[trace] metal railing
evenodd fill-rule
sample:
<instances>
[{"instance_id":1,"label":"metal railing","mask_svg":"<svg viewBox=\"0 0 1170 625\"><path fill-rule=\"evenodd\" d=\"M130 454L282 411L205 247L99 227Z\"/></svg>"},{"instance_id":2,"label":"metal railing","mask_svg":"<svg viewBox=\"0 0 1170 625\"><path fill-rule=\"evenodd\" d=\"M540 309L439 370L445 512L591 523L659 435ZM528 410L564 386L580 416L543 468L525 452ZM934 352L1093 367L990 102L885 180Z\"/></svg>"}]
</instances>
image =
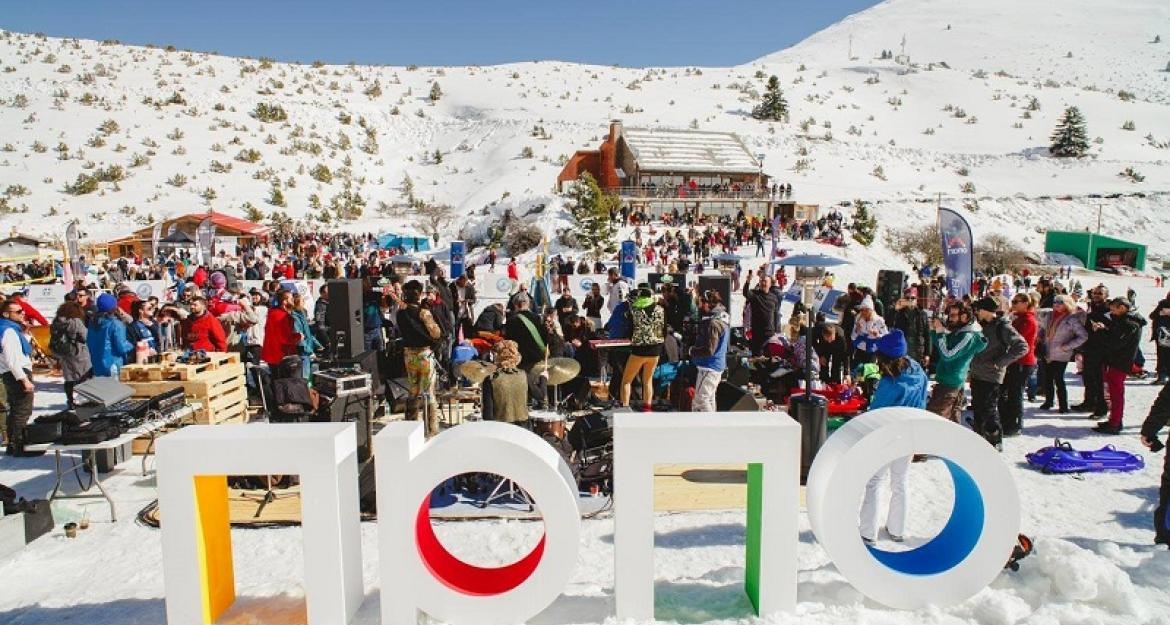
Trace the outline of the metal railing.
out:
<instances>
[{"instance_id":1,"label":"metal railing","mask_svg":"<svg viewBox=\"0 0 1170 625\"><path fill-rule=\"evenodd\" d=\"M637 199L660 200L767 200L779 201L792 197L781 192L772 193L770 189L755 189L749 186L745 186L738 189L722 187L717 188L691 187L640 186L642 187L620 187L614 190L620 197Z\"/></svg>"}]
</instances>

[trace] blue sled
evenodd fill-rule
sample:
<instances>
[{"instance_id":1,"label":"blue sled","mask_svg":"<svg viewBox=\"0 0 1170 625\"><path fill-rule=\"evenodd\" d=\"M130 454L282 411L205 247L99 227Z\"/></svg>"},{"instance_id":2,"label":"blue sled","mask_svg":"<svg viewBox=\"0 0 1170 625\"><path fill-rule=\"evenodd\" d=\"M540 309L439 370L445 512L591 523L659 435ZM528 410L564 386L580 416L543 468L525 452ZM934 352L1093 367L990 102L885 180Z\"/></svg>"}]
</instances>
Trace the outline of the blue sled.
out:
<instances>
[{"instance_id":1,"label":"blue sled","mask_svg":"<svg viewBox=\"0 0 1170 625\"><path fill-rule=\"evenodd\" d=\"M1095 451L1079 451L1072 448L1071 444L1057 439L1054 446L1044 448L1026 455L1028 463L1046 473L1072 473L1117 471L1124 472L1139 470L1146 466L1142 456L1119 450L1110 445Z\"/></svg>"}]
</instances>

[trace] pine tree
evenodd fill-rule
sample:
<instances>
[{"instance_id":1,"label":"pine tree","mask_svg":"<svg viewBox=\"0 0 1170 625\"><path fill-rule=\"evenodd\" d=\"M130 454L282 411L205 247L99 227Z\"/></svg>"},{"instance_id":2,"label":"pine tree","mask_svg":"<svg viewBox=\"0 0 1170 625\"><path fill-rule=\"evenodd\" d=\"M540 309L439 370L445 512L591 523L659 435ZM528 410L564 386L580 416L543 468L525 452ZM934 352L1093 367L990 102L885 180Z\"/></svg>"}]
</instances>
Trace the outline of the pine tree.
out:
<instances>
[{"instance_id":1,"label":"pine tree","mask_svg":"<svg viewBox=\"0 0 1170 625\"><path fill-rule=\"evenodd\" d=\"M282 191L279 187L274 185L271 189L268 201L269 204L280 207L285 207L287 204Z\"/></svg>"},{"instance_id":2,"label":"pine tree","mask_svg":"<svg viewBox=\"0 0 1170 625\"><path fill-rule=\"evenodd\" d=\"M436 80L432 85L429 95L430 102L435 102L439 101L443 94L443 93L438 82Z\"/></svg>"},{"instance_id":3,"label":"pine tree","mask_svg":"<svg viewBox=\"0 0 1170 625\"><path fill-rule=\"evenodd\" d=\"M863 245L868 247L873 242L876 237L877 231L877 223L876 218L869 213L868 202L859 199L854 201L853 228L853 238Z\"/></svg>"},{"instance_id":4,"label":"pine tree","mask_svg":"<svg viewBox=\"0 0 1170 625\"><path fill-rule=\"evenodd\" d=\"M1078 108L1074 106L1067 108L1051 137L1052 143L1050 147L1050 153L1057 157L1083 157L1088 151L1089 145L1085 120Z\"/></svg>"},{"instance_id":5,"label":"pine tree","mask_svg":"<svg viewBox=\"0 0 1170 625\"><path fill-rule=\"evenodd\" d=\"M752 117L758 120L787 121L788 116L788 106L781 90L778 77L774 75L769 78L763 100L752 112Z\"/></svg>"},{"instance_id":6,"label":"pine tree","mask_svg":"<svg viewBox=\"0 0 1170 625\"><path fill-rule=\"evenodd\" d=\"M583 172L570 193L570 210L576 226L575 233L578 243L595 258L599 259L616 251L616 226L611 218L611 212L616 210L620 205L620 198L603 190L590 173Z\"/></svg>"},{"instance_id":7,"label":"pine tree","mask_svg":"<svg viewBox=\"0 0 1170 625\"><path fill-rule=\"evenodd\" d=\"M263 221L264 216L261 210L249 202L245 202L242 208L244 212L245 219L258 224Z\"/></svg>"}]
</instances>

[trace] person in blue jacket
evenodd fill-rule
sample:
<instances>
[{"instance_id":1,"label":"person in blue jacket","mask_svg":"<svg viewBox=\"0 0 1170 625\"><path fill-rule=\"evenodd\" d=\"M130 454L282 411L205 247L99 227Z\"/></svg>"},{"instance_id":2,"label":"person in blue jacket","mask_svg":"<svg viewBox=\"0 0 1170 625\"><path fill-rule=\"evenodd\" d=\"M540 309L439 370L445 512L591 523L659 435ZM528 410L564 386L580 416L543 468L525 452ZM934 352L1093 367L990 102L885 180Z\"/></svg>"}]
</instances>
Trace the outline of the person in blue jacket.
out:
<instances>
[{"instance_id":1,"label":"person in blue jacket","mask_svg":"<svg viewBox=\"0 0 1170 625\"><path fill-rule=\"evenodd\" d=\"M896 329L876 340L876 362L881 375L870 401L870 410L898 406L904 406L925 409L927 401L927 376L920 364L907 356L907 343L901 330ZM891 490L886 529L890 539L899 542L903 541L908 504L907 497L908 471L912 458L908 456L894 461L884 467L868 482L861 510L861 535L866 544L873 544L878 537L878 516L877 493L882 482L889 476Z\"/></svg>"},{"instance_id":2,"label":"person in blue jacket","mask_svg":"<svg viewBox=\"0 0 1170 625\"><path fill-rule=\"evenodd\" d=\"M293 293L293 308L290 312L293 322L294 332L300 335L301 339L298 345L298 354L301 360L302 369L301 374L307 381L311 376L311 356L322 347L313 334L302 295L298 291Z\"/></svg>"},{"instance_id":3,"label":"person in blue jacket","mask_svg":"<svg viewBox=\"0 0 1170 625\"><path fill-rule=\"evenodd\" d=\"M116 298L108 293L103 293L96 300L97 313L88 329L86 342L90 353L94 377L115 377L127 357L134 352L135 346L127 339L126 324L121 320Z\"/></svg>"},{"instance_id":4,"label":"person in blue jacket","mask_svg":"<svg viewBox=\"0 0 1170 625\"><path fill-rule=\"evenodd\" d=\"M623 299L615 305L605 325L606 339L630 339L632 334L632 324L630 303L627 299ZM614 400L620 396L621 382L630 350L628 346L608 348L606 365L608 369L609 381L609 397Z\"/></svg>"}]
</instances>

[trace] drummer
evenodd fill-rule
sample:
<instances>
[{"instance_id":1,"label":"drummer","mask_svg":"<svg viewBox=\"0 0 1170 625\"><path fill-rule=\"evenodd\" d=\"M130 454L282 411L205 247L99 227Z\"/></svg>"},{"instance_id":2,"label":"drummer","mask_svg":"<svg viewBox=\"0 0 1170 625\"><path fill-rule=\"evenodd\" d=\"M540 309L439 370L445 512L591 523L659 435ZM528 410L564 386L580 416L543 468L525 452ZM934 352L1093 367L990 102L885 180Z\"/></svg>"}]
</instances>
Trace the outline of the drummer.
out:
<instances>
[{"instance_id":1,"label":"drummer","mask_svg":"<svg viewBox=\"0 0 1170 625\"><path fill-rule=\"evenodd\" d=\"M497 369L482 383L483 420L501 421L522 425L528 424L528 376L518 368L521 360L518 344L511 340L502 340L493 347L494 358Z\"/></svg>"}]
</instances>

